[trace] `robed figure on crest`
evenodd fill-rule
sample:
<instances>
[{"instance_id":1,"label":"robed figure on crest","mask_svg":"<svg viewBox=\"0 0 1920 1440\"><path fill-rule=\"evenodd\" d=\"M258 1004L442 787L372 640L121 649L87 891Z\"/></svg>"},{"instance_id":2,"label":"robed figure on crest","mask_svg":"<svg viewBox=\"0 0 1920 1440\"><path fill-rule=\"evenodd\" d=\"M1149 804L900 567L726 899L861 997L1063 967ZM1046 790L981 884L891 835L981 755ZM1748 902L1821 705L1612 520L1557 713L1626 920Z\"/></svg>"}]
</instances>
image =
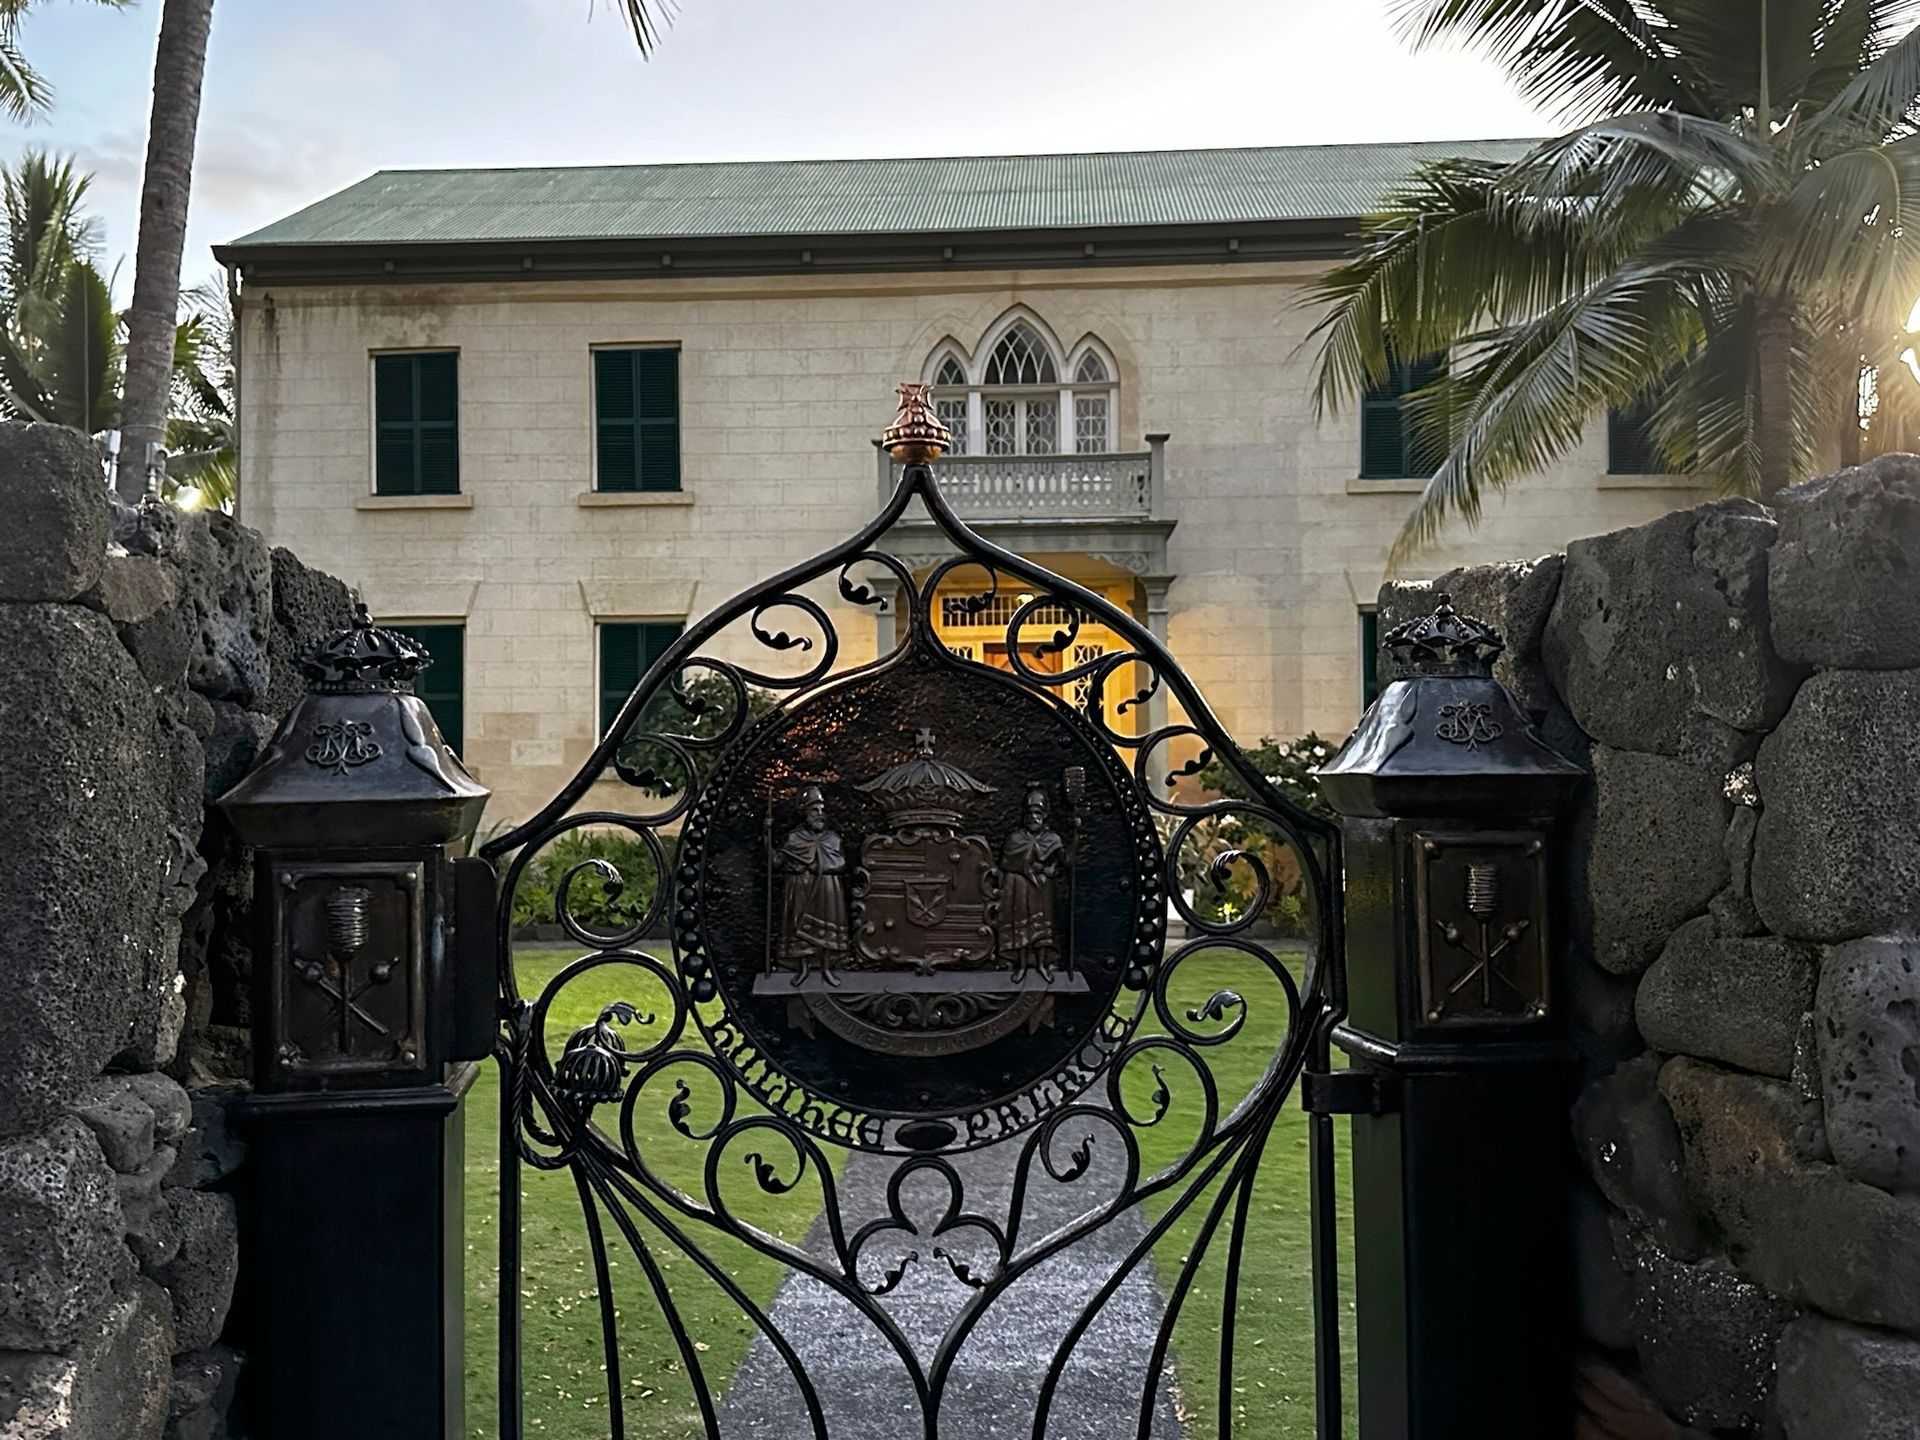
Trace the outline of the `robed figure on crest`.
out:
<instances>
[{"instance_id":1,"label":"robed figure on crest","mask_svg":"<svg viewBox=\"0 0 1920 1440\"><path fill-rule=\"evenodd\" d=\"M810 787L803 794L804 822L789 833L775 857L783 878L782 901L776 957L782 968L792 968L796 987L815 969L830 984L840 983L834 967L846 957L848 946L847 912L844 877L847 867L841 835L827 825L824 794L818 786Z\"/></svg>"},{"instance_id":2,"label":"robed figure on crest","mask_svg":"<svg viewBox=\"0 0 1920 1440\"><path fill-rule=\"evenodd\" d=\"M1001 860L1002 895L998 941L1000 957L1010 964L1015 981L1023 980L1029 968L1037 970L1043 980L1051 981L1061 953L1054 914L1054 883L1066 855L1066 843L1049 825L1050 802L1045 788L1037 784L1028 786L1024 824L1007 836Z\"/></svg>"}]
</instances>

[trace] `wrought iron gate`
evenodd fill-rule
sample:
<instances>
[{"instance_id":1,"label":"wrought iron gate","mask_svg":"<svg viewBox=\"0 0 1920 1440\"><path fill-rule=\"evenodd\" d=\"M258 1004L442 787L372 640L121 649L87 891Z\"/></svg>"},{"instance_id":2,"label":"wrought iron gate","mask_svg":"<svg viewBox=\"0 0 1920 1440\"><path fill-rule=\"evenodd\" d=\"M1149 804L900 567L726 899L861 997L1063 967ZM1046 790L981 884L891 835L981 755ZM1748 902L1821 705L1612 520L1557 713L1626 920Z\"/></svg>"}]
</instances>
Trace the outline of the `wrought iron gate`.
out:
<instances>
[{"instance_id":1,"label":"wrought iron gate","mask_svg":"<svg viewBox=\"0 0 1920 1440\"><path fill-rule=\"evenodd\" d=\"M1235 1325L1252 1187L1270 1133L1303 1069L1324 1070L1341 1003L1337 828L1291 804L1242 757L1168 651L1130 613L975 534L943 499L933 468L944 434L913 385L887 441L907 464L895 495L858 535L739 596L689 628L645 674L585 766L542 812L483 850L504 872L497 915L502 995L501 1435L522 1436L521 1166L567 1173L576 1187L594 1267L605 1360L607 1434L621 1437L635 1377L623 1376L619 1305L667 1327L707 1434L722 1434L725 1404L673 1284L714 1286L751 1325L770 1373L791 1389L815 1438L831 1433L818 1376L825 1342L735 1277L724 1256L752 1251L812 1288L812 1316L899 1376L912 1414L887 1434L959 1435L953 1392L972 1337L1025 1324L1021 1286L1078 1248L1123 1235L1086 1291L1031 1332L1050 1351L1035 1393L998 1394L998 1418L1039 1439L1069 1429L1060 1381L1112 1302L1176 1224L1194 1225L1143 1352L1122 1367L1141 1438L1154 1433L1172 1330L1209 1255L1221 1263L1218 1373L1183 1378L1215 1398L1220 1436L1235 1423ZM585 952L535 994L521 994L511 956L511 917L534 858L573 831L631 835L645 864L582 858L555 885L554 918ZM1340 1434L1331 1117L1310 1116L1319 1434ZM1012 593L1004 672L947 652L935 631L936 595L960 578L976 615ZM898 614L897 640L872 662L846 663L834 615L807 587L832 586L845 606ZM886 550L886 532L919 503L957 553L921 578ZM820 1217L808 1241L768 1232L751 1198L818 1190ZM1299 952L1255 932L1281 888L1297 897L1305 943ZM556 998L577 985L606 998L588 1024L548 1033ZM1252 799L1192 798L1183 784L1215 760ZM1222 1084L1216 1058L1251 1042L1267 1047L1250 1085ZM1125 643L1077 664L1075 634L1096 623ZM623 897L619 923L582 917L586 886ZM901 1300L937 1283L948 1312L931 1326ZM1193 988L1192 979L1230 961L1258 984ZM1186 717L1134 734L1156 690ZM869 1214L849 1214L846 1165L871 1178ZM622 785L630 805L580 808L601 781ZM616 1298L618 1247L630 1249L641 1279ZM1033 1234L1035 1195L1065 1217Z\"/></svg>"}]
</instances>

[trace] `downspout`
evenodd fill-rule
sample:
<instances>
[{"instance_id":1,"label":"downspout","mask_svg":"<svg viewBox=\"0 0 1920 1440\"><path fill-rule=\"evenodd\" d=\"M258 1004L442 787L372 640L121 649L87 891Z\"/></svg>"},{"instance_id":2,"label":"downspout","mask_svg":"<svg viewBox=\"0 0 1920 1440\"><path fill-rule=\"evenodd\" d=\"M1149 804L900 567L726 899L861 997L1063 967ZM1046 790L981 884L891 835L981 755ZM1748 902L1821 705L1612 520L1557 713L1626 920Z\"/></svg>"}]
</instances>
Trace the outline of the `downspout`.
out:
<instances>
[{"instance_id":1,"label":"downspout","mask_svg":"<svg viewBox=\"0 0 1920 1440\"><path fill-rule=\"evenodd\" d=\"M234 489L233 512L236 519L242 518L244 487L242 483L242 433L243 427L242 386L243 367L241 362L244 328L242 310L240 274L237 265L230 263L225 266L229 306L232 319L231 330L233 386L232 444L234 455Z\"/></svg>"}]
</instances>

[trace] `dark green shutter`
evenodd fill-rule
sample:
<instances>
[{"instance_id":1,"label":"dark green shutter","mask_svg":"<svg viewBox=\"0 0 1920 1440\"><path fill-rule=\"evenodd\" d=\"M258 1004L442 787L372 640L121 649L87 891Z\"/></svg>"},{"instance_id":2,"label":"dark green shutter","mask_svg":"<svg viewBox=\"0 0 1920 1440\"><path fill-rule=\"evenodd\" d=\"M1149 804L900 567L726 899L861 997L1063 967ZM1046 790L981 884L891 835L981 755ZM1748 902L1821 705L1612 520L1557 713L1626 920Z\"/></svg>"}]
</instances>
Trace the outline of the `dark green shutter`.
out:
<instances>
[{"instance_id":1,"label":"dark green shutter","mask_svg":"<svg viewBox=\"0 0 1920 1440\"><path fill-rule=\"evenodd\" d=\"M1399 396L1369 394L1361 403L1361 478L1402 478L1407 474L1404 427Z\"/></svg>"},{"instance_id":2,"label":"dark green shutter","mask_svg":"<svg viewBox=\"0 0 1920 1440\"><path fill-rule=\"evenodd\" d=\"M680 437L678 379L678 350L637 351L635 371L636 407L640 440L639 487L645 491L676 491L680 489Z\"/></svg>"},{"instance_id":3,"label":"dark green shutter","mask_svg":"<svg viewBox=\"0 0 1920 1440\"><path fill-rule=\"evenodd\" d=\"M597 461L596 488L603 491L676 491L680 489L680 435L677 349L609 349L594 351Z\"/></svg>"},{"instance_id":4,"label":"dark green shutter","mask_svg":"<svg viewBox=\"0 0 1920 1440\"><path fill-rule=\"evenodd\" d=\"M1413 415L1404 397L1433 383L1444 373L1446 358L1440 353L1405 362L1394 361L1384 382L1367 390L1361 401L1361 479L1424 478L1432 473L1445 457L1444 444L1416 428Z\"/></svg>"},{"instance_id":5,"label":"dark green shutter","mask_svg":"<svg viewBox=\"0 0 1920 1440\"><path fill-rule=\"evenodd\" d=\"M1363 708L1372 705L1379 692L1380 633L1378 611L1369 609L1360 611L1360 629L1362 696Z\"/></svg>"},{"instance_id":6,"label":"dark green shutter","mask_svg":"<svg viewBox=\"0 0 1920 1440\"><path fill-rule=\"evenodd\" d=\"M604 623L599 626L599 704L600 732L603 736L610 728L619 710L646 672L682 633L683 625L678 622L650 622L646 623Z\"/></svg>"},{"instance_id":7,"label":"dark green shutter","mask_svg":"<svg viewBox=\"0 0 1920 1440\"><path fill-rule=\"evenodd\" d=\"M459 492L458 438L457 355L451 352L375 356L375 490L381 494L451 494Z\"/></svg>"},{"instance_id":8,"label":"dark green shutter","mask_svg":"<svg viewBox=\"0 0 1920 1440\"><path fill-rule=\"evenodd\" d=\"M638 448L634 409L634 352L630 350L602 350L595 352L595 394L598 466L596 488L602 491L629 492L638 489Z\"/></svg>"},{"instance_id":9,"label":"dark green shutter","mask_svg":"<svg viewBox=\"0 0 1920 1440\"><path fill-rule=\"evenodd\" d=\"M393 628L416 639L431 656L432 662L415 680L414 691L427 705L446 743L458 754L464 747L464 626L456 624L440 625L402 625Z\"/></svg>"},{"instance_id":10,"label":"dark green shutter","mask_svg":"<svg viewBox=\"0 0 1920 1440\"><path fill-rule=\"evenodd\" d=\"M1654 443L1651 431L1652 405L1646 401L1637 401L1625 407L1609 409L1607 433L1608 443L1608 471L1613 474L1643 475L1664 473L1666 468Z\"/></svg>"}]
</instances>

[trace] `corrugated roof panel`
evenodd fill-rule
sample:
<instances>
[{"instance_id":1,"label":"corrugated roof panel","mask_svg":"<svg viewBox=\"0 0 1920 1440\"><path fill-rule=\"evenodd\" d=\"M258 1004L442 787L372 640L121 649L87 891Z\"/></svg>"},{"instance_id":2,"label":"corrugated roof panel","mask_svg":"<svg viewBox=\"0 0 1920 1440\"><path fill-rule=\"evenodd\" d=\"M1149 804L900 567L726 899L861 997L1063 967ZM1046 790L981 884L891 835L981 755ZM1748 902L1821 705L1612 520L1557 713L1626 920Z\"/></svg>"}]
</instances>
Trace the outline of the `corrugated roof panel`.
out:
<instances>
[{"instance_id":1,"label":"corrugated roof panel","mask_svg":"<svg viewBox=\"0 0 1920 1440\"><path fill-rule=\"evenodd\" d=\"M1531 142L1500 140L1047 155L458 170L383 171L232 243L239 248L297 245L831 235L1229 223L1341 218L1366 213L1387 187L1422 162L1448 156L1510 160Z\"/></svg>"}]
</instances>

